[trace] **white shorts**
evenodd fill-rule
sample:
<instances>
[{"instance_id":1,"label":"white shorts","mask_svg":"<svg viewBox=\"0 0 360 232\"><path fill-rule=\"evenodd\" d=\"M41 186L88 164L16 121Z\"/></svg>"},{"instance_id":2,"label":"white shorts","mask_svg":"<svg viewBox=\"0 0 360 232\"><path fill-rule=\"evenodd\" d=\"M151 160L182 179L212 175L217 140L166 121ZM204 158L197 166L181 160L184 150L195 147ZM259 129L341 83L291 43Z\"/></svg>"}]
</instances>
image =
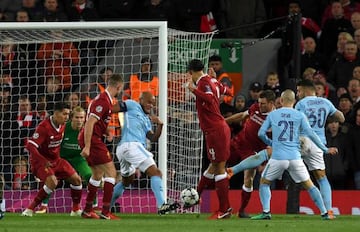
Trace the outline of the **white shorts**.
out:
<instances>
[{"instance_id":1,"label":"white shorts","mask_svg":"<svg viewBox=\"0 0 360 232\"><path fill-rule=\"evenodd\" d=\"M126 177L130 176L135 173L137 167L141 172L145 172L149 167L156 164L153 158L153 154L144 148L142 144L138 142L126 142L117 147L116 151L116 155L120 163L120 171L122 176Z\"/></svg>"},{"instance_id":2,"label":"white shorts","mask_svg":"<svg viewBox=\"0 0 360 232\"><path fill-rule=\"evenodd\" d=\"M295 182L296 183L300 183L306 181L310 178L309 174L303 160L276 160L271 158L267 164L261 176L265 179L271 181L272 181L276 179L281 179L282 175L285 170L288 170L289 173L292 178Z\"/></svg>"},{"instance_id":3,"label":"white shorts","mask_svg":"<svg viewBox=\"0 0 360 232\"><path fill-rule=\"evenodd\" d=\"M319 148L316 145L312 140L307 137L303 136L300 137L301 150L301 154L304 161L310 171L317 170L325 170L325 164L323 156L323 151Z\"/></svg>"}]
</instances>

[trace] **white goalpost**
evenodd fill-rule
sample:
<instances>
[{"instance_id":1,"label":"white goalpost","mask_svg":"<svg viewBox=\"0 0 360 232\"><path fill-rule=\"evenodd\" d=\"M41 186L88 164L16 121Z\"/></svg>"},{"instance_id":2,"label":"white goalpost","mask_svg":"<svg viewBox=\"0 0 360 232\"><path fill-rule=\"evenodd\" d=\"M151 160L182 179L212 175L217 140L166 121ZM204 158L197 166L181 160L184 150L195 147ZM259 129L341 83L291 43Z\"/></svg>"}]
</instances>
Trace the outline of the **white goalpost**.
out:
<instances>
[{"instance_id":1,"label":"white goalpost","mask_svg":"<svg viewBox=\"0 0 360 232\"><path fill-rule=\"evenodd\" d=\"M66 101L72 93L78 96L80 105L86 109L87 100L96 96L99 92L95 87L102 81L100 74L103 70L109 69L124 76L125 84L128 84L130 75L140 73L142 58L150 58L152 63L151 75L158 76L159 80L158 93L158 115L164 123L163 131L158 144L152 144L148 147L154 154L158 165L163 174L164 195L168 201L178 201L181 190L188 187L195 187L201 174L203 138L198 123L193 96L183 87L187 80L186 71L188 61L197 58L207 63L213 34L192 33L168 29L166 22L97 22L9 23L0 24L0 51L2 56L0 66L1 115L0 142L0 171L5 177L5 197L7 211L21 212L34 197L40 184L30 173L28 152L24 148L27 137L31 136L36 125L50 112L55 101ZM139 174L133 185L126 189L123 197L118 200L117 209L121 212L151 213L156 211L155 199L152 193L149 179L144 175ZM49 212L69 212L71 204L70 194L66 183L61 183L49 201ZM110 150L114 149L121 136L118 136L113 143L108 145ZM61 56L54 54L46 55L54 50L61 50ZM24 101L29 102L28 107L24 109ZM98 201L101 207L101 194Z\"/></svg>"}]
</instances>

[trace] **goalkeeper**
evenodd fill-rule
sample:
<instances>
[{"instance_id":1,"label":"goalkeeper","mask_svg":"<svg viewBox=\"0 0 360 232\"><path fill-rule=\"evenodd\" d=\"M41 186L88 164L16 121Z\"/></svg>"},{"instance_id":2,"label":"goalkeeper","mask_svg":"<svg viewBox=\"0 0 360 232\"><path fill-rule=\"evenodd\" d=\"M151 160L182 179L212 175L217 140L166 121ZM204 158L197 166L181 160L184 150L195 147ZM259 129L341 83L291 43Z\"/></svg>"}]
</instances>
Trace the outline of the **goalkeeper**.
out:
<instances>
[{"instance_id":1,"label":"goalkeeper","mask_svg":"<svg viewBox=\"0 0 360 232\"><path fill-rule=\"evenodd\" d=\"M84 109L80 107L76 107L72 109L71 118L66 124L63 141L61 145L60 156L69 162L73 167L79 174L83 180L87 182L90 178L92 174L91 168L88 165L86 160L80 155L81 149L78 144L78 140L77 138L79 133L81 129L84 125L85 119L85 114L86 114ZM46 213L48 209L47 207L50 195L45 199L44 199L40 208L36 213ZM71 216L80 216L80 211L71 212ZM94 201L94 206L97 206L97 197Z\"/></svg>"}]
</instances>

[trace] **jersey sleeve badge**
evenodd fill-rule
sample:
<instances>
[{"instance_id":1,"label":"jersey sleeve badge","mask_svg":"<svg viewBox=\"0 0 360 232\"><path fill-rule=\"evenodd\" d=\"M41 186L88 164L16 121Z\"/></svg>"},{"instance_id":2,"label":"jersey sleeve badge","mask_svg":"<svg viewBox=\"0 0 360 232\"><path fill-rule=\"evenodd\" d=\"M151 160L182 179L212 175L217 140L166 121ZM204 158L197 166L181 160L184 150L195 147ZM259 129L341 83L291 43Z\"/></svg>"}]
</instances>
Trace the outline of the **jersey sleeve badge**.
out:
<instances>
[{"instance_id":1,"label":"jersey sleeve badge","mask_svg":"<svg viewBox=\"0 0 360 232\"><path fill-rule=\"evenodd\" d=\"M98 113L102 112L103 108L102 106L97 106L96 109L95 109L97 113Z\"/></svg>"},{"instance_id":2,"label":"jersey sleeve badge","mask_svg":"<svg viewBox=\"0 0 360 232\"><path fill-rule=\"evenodd\" d=\"M38 139L39 137L39 133L35 132L32 137L35 139Z\"/></svg>"}]
</instances>

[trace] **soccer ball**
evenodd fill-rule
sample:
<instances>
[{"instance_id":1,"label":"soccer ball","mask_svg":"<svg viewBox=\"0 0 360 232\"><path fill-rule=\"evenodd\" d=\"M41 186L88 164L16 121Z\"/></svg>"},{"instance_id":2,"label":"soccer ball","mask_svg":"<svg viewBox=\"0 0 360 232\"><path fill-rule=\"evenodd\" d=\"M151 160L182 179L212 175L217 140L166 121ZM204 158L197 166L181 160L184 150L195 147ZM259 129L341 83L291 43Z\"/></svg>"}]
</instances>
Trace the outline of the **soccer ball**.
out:
<instances>
[{"instance_id":1,"label":"soccer ball","mask_svg":"<svg viewBox=\"0 0 360 232\"><path fill-rule=\"evenodd\" d=\"M189 206L197 204L199 200L199 195L197 191L193 188L187 188L183 190L180 195L181 200L184 204Z\"/></svg>"}]
</instances>

